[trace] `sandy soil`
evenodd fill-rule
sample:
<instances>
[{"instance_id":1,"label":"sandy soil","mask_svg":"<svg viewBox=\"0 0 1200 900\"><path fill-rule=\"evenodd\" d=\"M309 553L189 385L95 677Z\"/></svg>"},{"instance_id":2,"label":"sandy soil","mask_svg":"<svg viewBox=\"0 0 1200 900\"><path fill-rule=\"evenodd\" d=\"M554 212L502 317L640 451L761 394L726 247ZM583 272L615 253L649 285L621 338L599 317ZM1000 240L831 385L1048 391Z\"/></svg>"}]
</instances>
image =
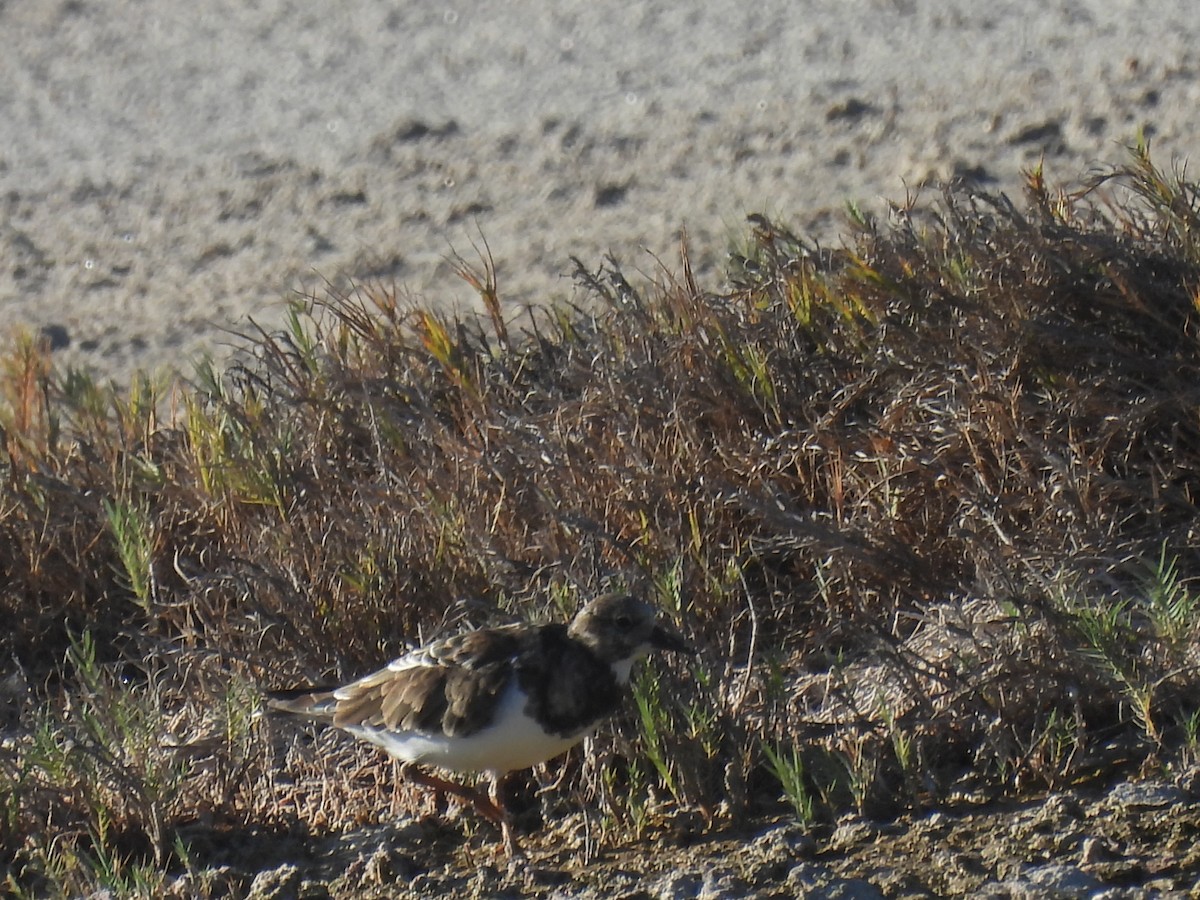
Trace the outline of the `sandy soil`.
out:
<instances>
[{"instance_id":1,"label":"sandy soil","mask_svg":"<svg viewBox=\"0 0 1200 900\"><path fill-rule=\"evenodd\" d=\"M679 228L687 226L698 270L715 273L748 212L761 211L828 235L847 199L877 209L933 176L971 175L998 189L1014 190L1020 170L1044 154L1052 179L1075 180L1094 162L1114 163L1141 128L1151 137L1161 164L1193 155L1200 144L1200 24L1189 0L945 0L772 0L695 3L483 2L452 4L347 0L333 9L295 0L196 0L18 0L0 8L0 327L46 328L64 360L122 380L134 366L184 365L200 351L224 354L249 315L268 327L278 324L284 299L333 281L384 279L432 303L470 303L470 290L451 275L446 256L486 237L499 264L501 293L513 308L571 294L570 255L595 265L610 250L631 270L675 266Z\"/></svg>"},{"instance_id":2,"label":"sandy soil","mask_svg":"<svg viewBox=\"0 0 1200 900\"><path fill-rule=\"evenodd\" d=\"M464 840L460 825L428 820L370 825L322 838L266 834L189 834L199 867L169 883L166 897L194 898L205 884L212 895L248 896L256 900L456 897L564 900L744 900L748 898L907 898L950 897L1035 900L1084 897L1117 900L1196 897L1200 866L1200 801L1193 791L1160 779L1119 780L1106 787L1081 785L1047 794L1032 802L1005 802L913 811L894 819L879 821L848 815L837 822L804 827L786 815L758 817L735 830L701 828L695 815L653 827L632 842L590 843L584 815L572 815L524 839L528 860L509 866L496 849L494 834L483 830ZM1183 780L1195 784L1195 769Z\"/></svg>"}]
</instances>

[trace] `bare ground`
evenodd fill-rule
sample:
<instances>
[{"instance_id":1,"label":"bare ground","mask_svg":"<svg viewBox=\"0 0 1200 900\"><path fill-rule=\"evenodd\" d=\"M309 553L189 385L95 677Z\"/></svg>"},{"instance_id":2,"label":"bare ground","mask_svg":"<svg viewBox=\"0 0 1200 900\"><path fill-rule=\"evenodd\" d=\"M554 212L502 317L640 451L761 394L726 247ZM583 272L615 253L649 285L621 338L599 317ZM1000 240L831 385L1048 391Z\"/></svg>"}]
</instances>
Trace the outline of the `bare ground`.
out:
<instances>
[{"instance_id":1,"label":"bare ground","mask_svg":"<svg viewBox=\"0 0 1200 900\"><path fill-rule=\"evenodd\" d=\"M779 811L760 814L739 827L706 826L699 815L683 813L662 820L636 840L624 843L598 842L597 822L579 812L524 837L528 859L510 866L498 852L495 834L463 817L432 816L319 837L273 834L188 834L194 851L211 859L210 865L174 882L178 897L201 890L260 898L389 897L693 898L776 897L1134 897L1200 896L1200 779L1193 769L1172 779L1132 777L1102 786L1078 786L1024 800L973 805L968 802L879 822L856 816L806 828Z\"/></svg>"}]
</instances>

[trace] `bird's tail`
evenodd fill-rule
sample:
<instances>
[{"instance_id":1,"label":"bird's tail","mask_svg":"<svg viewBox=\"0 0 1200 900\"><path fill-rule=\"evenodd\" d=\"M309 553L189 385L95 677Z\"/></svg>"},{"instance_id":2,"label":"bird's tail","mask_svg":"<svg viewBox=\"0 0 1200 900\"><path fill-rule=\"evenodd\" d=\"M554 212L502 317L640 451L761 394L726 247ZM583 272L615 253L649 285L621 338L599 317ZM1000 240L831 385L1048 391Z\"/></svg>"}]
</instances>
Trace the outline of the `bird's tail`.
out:
<instances>
[{"instance_id":1,"label":"bird's tail","mask_svg":"<svg viewBox=\"0 0 1200 900\"><path fill-rule=\"evenodd\" d=\"M336 700L332 690L307 688L294 689L266 692L266 705L268 710L302 716L314 720L327 722L333 719Z\"/></svg>"}]
</instances>

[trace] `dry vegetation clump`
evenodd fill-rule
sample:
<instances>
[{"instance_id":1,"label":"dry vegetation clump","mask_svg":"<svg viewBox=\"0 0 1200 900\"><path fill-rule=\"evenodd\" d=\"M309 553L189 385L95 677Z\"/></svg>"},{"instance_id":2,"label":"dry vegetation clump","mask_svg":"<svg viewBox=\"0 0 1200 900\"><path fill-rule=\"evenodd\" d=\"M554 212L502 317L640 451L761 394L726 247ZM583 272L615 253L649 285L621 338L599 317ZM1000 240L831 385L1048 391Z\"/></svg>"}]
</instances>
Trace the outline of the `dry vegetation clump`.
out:
<instances>
[{"instance_id":1,"label":"dry vegetation clump","mask_svg":"<svg viewBox=\"0 0 1200 900\"><path fill-rule=\"evenodd\" d=\"M0 725L0 850L11 890L153 889L165 870L191 872L266 835L343 829L394 807L388 763L324 736L319 747L346 760L336 773L257 712L257 688L351 677L437 632L511 618L562 618L606 583L641 584L705 649L699 662L639 679L629 714L591 757L556 764L570 789L563 808L598 808L601 834L637 835L671 805L700 812L692 828L737 821L785 796L800 817L818 822L853 806L876 813L1070 781L1131 760L1169 765L1197 753L1197 493L1200 488L1200 254L1197 186L1156 171L1142 148L1129 166L1076 193L1055 193L1031 173L1026 207L965 187L895 208L885 224L855 214L843 248L825 250L758 216L719 293L698 286L686 262L652 286L633 286L614 262L576 271L588 303L538 309L519 335L504 320L490 259L461 269L489 310L483 322L449 320L377 286L297 303L287 331L258 337L242 364L169 391L142 377L125 393L52 371L36 341L20 342L5 358L0 524L1 689L10 712Z\"/></svg>"}]
</instances>

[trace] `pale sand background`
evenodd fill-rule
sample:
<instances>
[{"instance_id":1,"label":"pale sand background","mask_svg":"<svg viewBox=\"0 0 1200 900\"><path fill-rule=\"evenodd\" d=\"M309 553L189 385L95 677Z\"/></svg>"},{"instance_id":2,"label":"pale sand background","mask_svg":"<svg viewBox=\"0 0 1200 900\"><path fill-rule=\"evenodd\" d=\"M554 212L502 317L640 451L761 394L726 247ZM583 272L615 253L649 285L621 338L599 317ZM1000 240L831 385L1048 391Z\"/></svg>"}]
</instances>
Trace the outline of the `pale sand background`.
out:
<instances>
[{"instance_id":1,"label":"pale sand background","mask_svg":"<svg viewBox=\"0 0 1200 900\"><path fill-rule=\"evenodd\" d=\"M0 0L0 326L52 327L62 359L123 380L134 365L182 364L202 349L222 354L248 314L272 327L287 295L345 277L393 280L432 303L468 303L471 295L444 263L451 246L468 256L481 228L499 262L502 294L514 307L572 293L570 254L595 265L610 250L629 267L654 272L650 250L674 267L679 226L688 227L698 267L714 273L747 212L762 211L827 234L847 198L877 209L929 177L971 172L999 190L1015 190L1019 171L1044 153L1052 180L1076 180L1092 163L1122 161L1121 147L1145 127L1161 164L1195 155L1200 143L1200 20L1193 0L720 0L716 2L422 2L271 0Z\"/></svg>"}]
</instances>

